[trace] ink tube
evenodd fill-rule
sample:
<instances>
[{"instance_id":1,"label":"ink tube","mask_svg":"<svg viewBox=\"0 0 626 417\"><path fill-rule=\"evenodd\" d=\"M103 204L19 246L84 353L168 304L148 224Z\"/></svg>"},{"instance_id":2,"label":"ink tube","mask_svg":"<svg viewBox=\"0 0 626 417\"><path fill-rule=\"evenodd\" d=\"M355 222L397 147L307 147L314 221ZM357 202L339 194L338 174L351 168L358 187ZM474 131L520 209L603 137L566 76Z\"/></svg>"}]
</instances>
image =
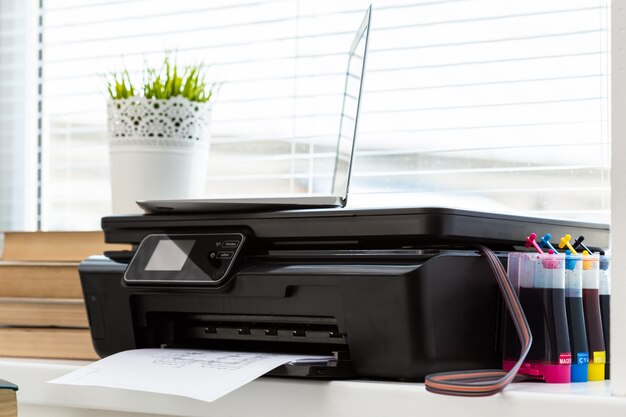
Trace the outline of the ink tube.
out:
<instances>
[{"instance_id":1,"label":"ink tube","mask_svg":"<svg viewBox=\"0 0 626 417\"><path fill-rule=\"evenodd\" d=\"M572 356L571 375L571 382L588 382L588 362L589 356L584 313L583 309L582 268L582 263L583 257L579 255L574 255L567 249L565 257L565 295L568 329Z\"/></svg>"},{"instance_id":2,"label":"ink tube","mask_svg":"<svg viewBox=\"0 0 626 417\"><path fill-rule=\"evenodd\" d=\"M605 374L605 379L610 379L610 289L611 285L610 268L610 258L600 251L599 266L599 297L602 325L606 353Z\"/></svg>"},{"instance_id":3,"label":"ink tube","mask_svg":"<svg viewBox=\"0 0 626 417\"><path fill-rule=\"evenodd\" d=\"M565 276L564 272L565 256L560 254L533 254L520 255L518 269L519 291L520 303L526 315L533 337L533 343L524 363L518 373L552 383L569 383L571 376L571 353L565 301ZM503 365L504 370L510 370L514 364L507 353Z\"/></svg>"},{"instance_id":4,"label":"ink tube","mask_svg":"<svg viewBox=\"0 0 626 417\"><path fill-rule=\"evenodd\" d=\"M596 254L590 255L585 251L583 254L583 304L587 335L589 356L588 375L589 381L599 381L605 379L605 368L606 356L604 339L599 302L599 256Z\"/></svg>"}]
</instances>

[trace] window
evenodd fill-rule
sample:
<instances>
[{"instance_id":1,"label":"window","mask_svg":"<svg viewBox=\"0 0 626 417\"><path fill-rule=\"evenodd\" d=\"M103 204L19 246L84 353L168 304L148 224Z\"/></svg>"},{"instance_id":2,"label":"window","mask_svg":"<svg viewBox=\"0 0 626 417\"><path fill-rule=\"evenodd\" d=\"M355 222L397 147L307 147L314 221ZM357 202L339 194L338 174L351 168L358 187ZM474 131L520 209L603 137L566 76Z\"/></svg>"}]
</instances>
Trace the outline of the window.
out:
<instances>
[{"instance_id":1,"label":"window","mask_svg":"<svg viewBox=\"0 0 626 417\"><path fill-rule=\"evenodd\" d=\"M349 204L447 206L609 222L608 50L608 0L505 1L489 0L382 0L374 2L371 39L360 127ZM101 73L126 68L135 73L147 62L157 63L168 49L181 63L202 61L213 64L214 77L225 82L215 105L207 195L257 193L305 193L328 190L337 134L347 48L369 1L239 0L234 1L168 0L42 0L37 11L0 8L0 69L16 77L24 72L6 68L39 68L20 53L15 39L8 47L5 22L18 15L42 17L41 97L19 90L13 99L3 93L0 100L21 100L33 108L41 101L41 181L37 182L37 162L28 160L5 175L13 147L23 139L33 149L18 151L25 155L36 154L38 139L37 120L15 110L0 114L2 129L23 120L14 134L1 133L2 174L0 181L2 227L29 227L30 223L5 210L7 199L12 207L30 207L24 216L38 218L43 229L97 229L100 217L110 213L106 136L106 99ZM19 196L15 190L36 195L40 187L41 200ZM24 7L19 0L0 0L14 8ZM31 32L18 29L23 37L36 37L34 27Z\"/></svg>"},{"instance_id":2,"label":"window","mask_svg":"<svg viewBox=\"0 0 626 417\"><path fill-rule=\"evenodd\" d=\"M36 145L38 136L36 118L37 100L37 23L32 2L9 0L0 0L0 229L29 229L35 227L37 186L36 185L36 172L37 156Z\"/></svg>"}]
</instances>

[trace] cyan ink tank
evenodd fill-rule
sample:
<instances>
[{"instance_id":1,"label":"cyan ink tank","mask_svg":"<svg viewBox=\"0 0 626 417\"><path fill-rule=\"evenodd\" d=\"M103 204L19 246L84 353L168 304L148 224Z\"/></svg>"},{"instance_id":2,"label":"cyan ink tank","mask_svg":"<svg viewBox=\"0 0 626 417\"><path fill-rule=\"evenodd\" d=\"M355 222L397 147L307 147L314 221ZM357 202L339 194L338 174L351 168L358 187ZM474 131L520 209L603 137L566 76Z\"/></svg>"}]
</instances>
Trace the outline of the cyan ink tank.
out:
<instances>
[{"instance_id":1,"label":"cyan ink tank","mask_svg":"<svg viewBox=\"0 0 626 417\"><path fill-rule=\"evenodd\" d=\"M533 343L524 363L518 373L543 380L549 383L569 383L571 376L571 353L565 302L565 259L563 254L548 254L522 253L509 255L509 273L518 279L520 303L526 315L533 337ZM505 329L505 340L503 370L510 370L514 365L517 358L512 356L520 350L511 345L512 339L509 329Z\"/></svg>"},{"instance_id":2,"label":"cyan ink tank","mask_svg":"<svg viewBox=\"0 0 626 417\"><path fill-rule=\"evenodd\" d=\"M606 355L605 374L605 379L610 379L610 289L611 285L610 268L610 258L603 253L605 252L600 252L599 265L599 298L601 315Z\"/></svg>"},{"instance_id":3,"label":"cyan ink tank","mask_svg":"<svg viewBox=\"0 0 626 417\"><path fill-rule=\"evenodd\" d=\"M565 256L565 294L568 328L572 355L571 376L571 382L588 382L588 361L589 359L585 320L583 308L582 269L582 261L583 259L581 255L574 255L567 249Z\"/></svg>"},{"instance_id":4,"label":"cyan ink tank","mask_svg":"<svg viewBox=\"0 0 626 417\"><path fill-rule=\"evenodd\" d=\"M589 356L588 375L589 381L599 381L605 379L605 368L606 356L603 330L600 310L599 297L599 256L596 254L591 255L584 251L583 254L583 305L584 309L587 334Z\"/></svg>"}]
</instances>

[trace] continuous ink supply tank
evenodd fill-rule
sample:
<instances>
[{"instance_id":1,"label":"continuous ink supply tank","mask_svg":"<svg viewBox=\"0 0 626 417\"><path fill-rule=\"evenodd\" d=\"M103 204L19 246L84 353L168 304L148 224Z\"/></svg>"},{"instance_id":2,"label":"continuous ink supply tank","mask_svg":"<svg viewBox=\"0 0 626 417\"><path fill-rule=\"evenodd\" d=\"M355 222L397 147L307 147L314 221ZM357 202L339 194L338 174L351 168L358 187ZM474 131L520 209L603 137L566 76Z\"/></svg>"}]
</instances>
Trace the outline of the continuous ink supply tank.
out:
<instances>
[{"instance_id":1,"label":"continuous ink supply tank","mask_svg":"<svg viewBox=\"0 0 626 417\"><path fill-rule=\"evenodd\" d=\"M610 378L610 289L611 285L610 280L610 258L600 251L599 272L599 298L603 331L606 353L605 376L606 380Z\"/></svg>"},{"instance_id":2,"label":"continuous ink supply tank","mask_svg":"<svg viewBox=\"0 0 626 417\"><path fill-rule=\"evenodd\" d=\"M519 286L519 297L533 335L533 344L525 362L520 369L519 373L543 380L549 383L569 383L571 376L571 353L565 302L565 293L564 256L555 254L535 254L525 253L516 255L511 260L515 263L515 258L519 258L518 270ZM510 359L510 353L515 350L505 346L505 359L502 366L506 370L511 369L513 363ZM505 344L510 344L510 338L507 331Z\"/></svg>"},{"instance_id":3,"label":"continuous ink supply tank","mask_svg":"<svg viewBox=\"0 0 626 417\"><path fill-rule=\"evenodd\" d=\"M605 379L605 364L606 358L604 338L600 311L599 296L599 259L598 255L583 254L583 302L588 342L589 360L588 372L590 381L597 381Z\"/></svg>"},{"instance_id":4,"label":"continuous ink supply tank","mask_svg":"<svg viewBox=\"0 0 626 417\"><path fill-rule=\"evenodd\" d=\"M571 382L588 382L588 361L589 357L584 314L583 308L582 287L582 256L578 255L574 255L568 250L565 257L565 278L566 304L569 335L572 355L571 378Z\"/></svg>"}]
</instances>

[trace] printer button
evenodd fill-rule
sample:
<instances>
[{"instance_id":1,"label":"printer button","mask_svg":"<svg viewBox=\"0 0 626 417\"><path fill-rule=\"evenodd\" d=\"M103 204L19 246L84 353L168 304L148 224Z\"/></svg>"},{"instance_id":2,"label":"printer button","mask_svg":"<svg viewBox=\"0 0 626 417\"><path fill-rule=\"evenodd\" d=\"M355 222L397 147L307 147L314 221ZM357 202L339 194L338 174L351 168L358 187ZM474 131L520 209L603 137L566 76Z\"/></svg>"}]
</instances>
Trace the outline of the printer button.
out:
<instances>
[{"instance_id":1,"label":"printer button","mask_svg":"<svg viewBox=\"0 0 626 417\"><path fill-rule=\"evenodd\" d=\"M217 258L220 259L229 259L233 257L234 253L235 252L229 251L223 251L217 253Z\"/></svg>"},{"instance_id":2,"label":"printer button","mask_svg":"<svg viewBox=\"0 0 626 417\"><path fill-rule=\"evenodd\" d=\"M218 268L221 266L222 262L218 257L218 253L214 251L211 251L207 256L209 264L214 268Z\"/></svg>"},{"instance_id":3,"label":"printer button","mask_svg":"<svg viewBox=\"0 0 626 417\"><path fill-rule=\"evenodd\" d=\"M103 316L102 306L96 294L90 293L86 293L85 298L88 315L92 336L95 339L102 339L106 338L104 315Z\"/></svg>"},{"instance_id":4,"label":"printer button","mask_svg":"<svg viewBox=\"0 0 626 417\"><path fill-rule=\"evenodd\" d=\"M238 247L240 242L236 240L228 240L223 242L222 241L221 247L224 248L229 248L233 249Z\"/></svg>"}]
</instances>

